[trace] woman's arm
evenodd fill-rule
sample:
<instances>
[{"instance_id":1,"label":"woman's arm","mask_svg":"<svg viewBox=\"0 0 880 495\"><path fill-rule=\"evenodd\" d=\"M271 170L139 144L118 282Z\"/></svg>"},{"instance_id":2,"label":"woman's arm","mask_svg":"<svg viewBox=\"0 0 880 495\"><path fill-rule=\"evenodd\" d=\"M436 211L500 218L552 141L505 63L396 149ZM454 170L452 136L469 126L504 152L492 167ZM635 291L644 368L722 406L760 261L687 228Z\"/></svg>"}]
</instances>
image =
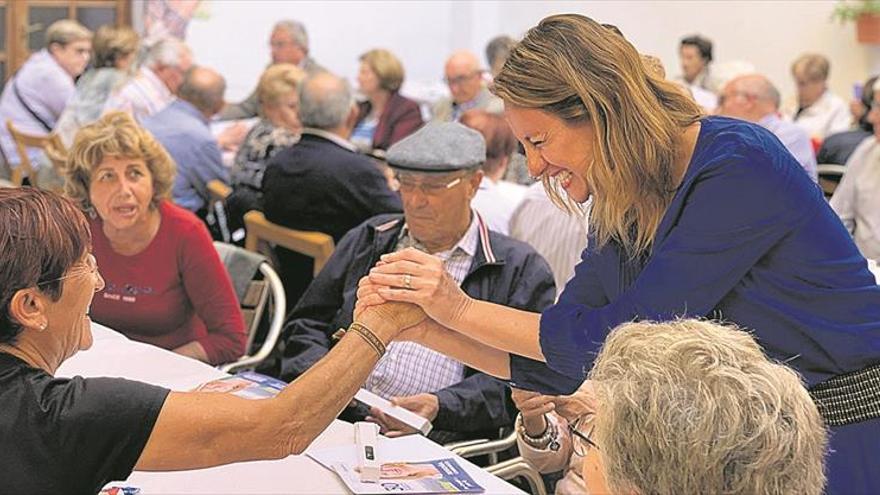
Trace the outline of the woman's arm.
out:
<instances>
[{"instance_id":1,"label":"woman's arm","mask_svg":"<svg viewBox=\"0 0 880 495\"><path fill-rule=\"evenodd\" d=\"M349 332L321 361L271 400L248 400L229 394L198 392L169 394L160 412L153 430L135 467L139 470L176 470L201 468L248 460L275 459L301 453L336 417L362 385L378 360L378 355L362 337ZM398 329L415 324L425 316L420 310L410 305L396 305L385 308L374 308L364 313L359 321L371 329L378 338L386 343L391 341Z\"/></svg>"},{"instance_id":2,"label":"woman's arm","mask_svg":"<svg viewBox=\"0 0 880 495\"><path fill-rule=\"evenodd\" d=\"M423 308L430 317L439 323L438 327L444 330L452 329L475 342L502 351L505 355L509 352L539 360L544 360L538 341L540 314L516 309L470 298L449 275L444 268L441 260L426 253L411 248L382 256L382 262L371 270L369 276L361 280L358 292L358 305L364 307L381 303L390 300L415 304ZM410 288L405 287L409 277ZM482 369L479 365L473 368ZM436 342L442 346L444 342Z\"/></svg>"},{"instance_id":3,"label":"woman's arm","mask_svg":"<svg viewBox=\"0 0 880 495\"><path fill-rule=\"evenodd\" d=\"M446 328L432 320L427 320L400 333L396 339L415 342L459 361L467 366L504 380L510 379L509 357L508 353L470 338L460 333Z\"/></svg>"}]
</instances>

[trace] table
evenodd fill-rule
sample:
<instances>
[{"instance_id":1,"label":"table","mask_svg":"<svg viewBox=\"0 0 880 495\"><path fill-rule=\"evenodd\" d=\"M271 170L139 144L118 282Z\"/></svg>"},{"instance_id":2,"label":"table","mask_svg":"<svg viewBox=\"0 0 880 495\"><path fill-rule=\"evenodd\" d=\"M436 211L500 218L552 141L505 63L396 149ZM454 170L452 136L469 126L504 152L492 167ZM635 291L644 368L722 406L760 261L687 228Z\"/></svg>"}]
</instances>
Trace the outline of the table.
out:
<instances>
[{"instance_id":1,"label":"table","mask_svg":"<svg viewBox=\"0 0 880 495\"><path fill-rule=\"evenodd\" d=\"M197 470L170 472L134 472L125 484L142 488L143 495L158 494L342 494L349 493L337 476L304 454L274 461L248 462ZM100 325L93 324L94 345L90 350L81 352L66 361L57 371L56 376L111 376L138 380L180 391L190 390L202 383L224 376L224 373L208 365L147 344L132 341L118 333ZM418 461L454 457L489 494L523 494L521 490L494 476L422 436L412 435L404 438L383 440L379 451L389 449L411 461ZM336 420L319 436L308 450L354 444L353 425Z\"/></svg>"}]
</instances>

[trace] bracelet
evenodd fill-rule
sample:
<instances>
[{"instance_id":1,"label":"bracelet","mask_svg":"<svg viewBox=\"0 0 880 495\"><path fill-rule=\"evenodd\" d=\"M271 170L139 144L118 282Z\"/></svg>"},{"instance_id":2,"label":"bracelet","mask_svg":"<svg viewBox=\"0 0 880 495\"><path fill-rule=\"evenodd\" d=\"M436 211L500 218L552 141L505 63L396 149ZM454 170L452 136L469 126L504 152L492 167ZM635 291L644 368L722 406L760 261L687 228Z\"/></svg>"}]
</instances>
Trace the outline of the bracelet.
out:
<instances>
[{"instance_id":1,"label":"bracelet","mask_svg":"<svg viewBox=\"0 0 880 495\"><path fill-rule=\"evenodd\" d=\"M386 351L386 346L369 328L362 324L357 322L352 322L348 329L340 329L331 336L337 341L350 331L356 333L368 343L374 350L380 359L382 358Z\"/></svg>"},{"instance_id":2,"label":"bracelet","mask_svg":"<svg viewBox=\"0 0 880 495\"><path fill-rule=\"evenodd\" d=\"M544 414L546 428L540 436L536 437L531 436L526 432L522 418L522 414L518 414L516 421L516 430L525 443L531 447L540 450L545 450L549 446L551 450L555 451L559 449L559 445L557 441L558 431L554 423Z\"/></svg>"}]
</instances>

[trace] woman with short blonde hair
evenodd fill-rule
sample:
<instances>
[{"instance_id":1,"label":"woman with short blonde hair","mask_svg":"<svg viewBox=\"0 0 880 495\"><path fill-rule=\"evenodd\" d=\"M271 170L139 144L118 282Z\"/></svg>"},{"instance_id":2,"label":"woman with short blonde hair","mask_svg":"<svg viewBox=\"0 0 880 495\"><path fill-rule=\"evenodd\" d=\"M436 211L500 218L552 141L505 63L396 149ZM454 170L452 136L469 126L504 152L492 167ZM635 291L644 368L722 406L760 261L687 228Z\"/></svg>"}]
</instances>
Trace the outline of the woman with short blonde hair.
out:
<instances>
[{"instance_id":1,"label":"woman with short blonde hair","mask_svg":"<svg viewBox=\"0 0 880 495\"><path fill-rule=\"evenodd\" d=\"M386 254L361 287L360 307L394 301L418 304L435 321L411 336L478 368L510 380L514 386L557 395L570 393L581 384L607 334L618 325L635 319L668 321L682 316L720 318L753 331L769 356L785 361L803 375L824 420L832 429L828 476L830 493L868 493L880 487L880 471L854 460L880 458L880 386L874 378L880 371L880 290L864 259L815 184L773 134L760 126L734 119L705 115L681 89L649 72L634 46L587 17L568 13L545 18L516 46L495 81L495 91L505 102L505 117L525 150L530 171L570 210L592 201L589 217L589 244L558 302L539 315L470 299L444 273L441 260L413 249Z\"/></svg>"},{"instance_id":2,"label":"woman with short blonde hair","mask_svg":"<svg viewBox=\"0 0 880 495\"><path fill-rule=\"evenodd\" d=\"M112 112L79 131L71 148L66 169L66 192L90 217L93 251L107 284L91 305L91 318L136 340L147 342L208 363L217 364L234 361L245 352L246 336L243 318L227 272L214 248L206 226L189 211L173 204L169 199L175 176L175 164L162 146L126 112Z\"/></svg>"},{"instance_id":3,"label":"woman with short blonde hair","mask_svg":"<svg viewBox=\"0 0 880 495\"><path fill-rule=\"evenodd\" d=\"M300 83L302 82L306 75L305 71L298 67L292 64L275 64L266 69L260 78L257 89L258 100L263 110L268 106L278 105L287 95L296 93Z\"/></svg>"},{"instance_id":4,"label":"woman with short blonde hair","mask_svg":"<svg viewBox=\"0 0 880 495\"><path fill-rule=\"evenodd\" d=\"M242 243L245 236L243 216L250 210L263 210L262 189L263 175L268 162L277 152L298 142L303 127L299 117L299 102L298 89L306 75L305 71L292 64L275 64L266 69L260 78L256 92L259 105L260 120L247 134L235 157L231 176L232 192L223 205L224 214L219 216L219 229L225 241Z\"/></svg>"},{"instance_id":5,"label":"woman with short blonde hair","mask_svg":"<svg viewBox=\"0 0 880 495\"><path fill-rule=\"evenodd\" d=\"M359 90L367 100L359 103L359 115L351 140L363 151L378 150L386 150L393 144L417 130L423 123L418 103L401 95L399 91L404 80L405 74L402 63L393 53L385 49L372 49L361 55L358 76Z\"/></svg>"},{"instance_id":6,"label":"woman with short blonde hair","mask_svg":"<svg viewBox=\"0 0 880 495\"><path fill-rule=\"evenodd\" d=\"M129 27L120 27L105 25L98 28L93 39L93 68L113 67L125 70L131 66L140 45L140 38L136 31Z\"/></svg>"}]
</instances>

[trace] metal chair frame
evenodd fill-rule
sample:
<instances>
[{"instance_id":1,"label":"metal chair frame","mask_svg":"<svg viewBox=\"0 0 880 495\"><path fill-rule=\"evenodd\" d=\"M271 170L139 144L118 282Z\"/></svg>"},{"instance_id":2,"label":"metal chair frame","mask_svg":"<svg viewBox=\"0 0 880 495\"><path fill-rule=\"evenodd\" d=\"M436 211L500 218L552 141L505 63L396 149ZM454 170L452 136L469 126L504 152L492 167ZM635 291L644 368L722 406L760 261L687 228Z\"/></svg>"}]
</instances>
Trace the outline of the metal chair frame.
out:
<instances>
[{"instance_id":1,"label":"metal chair frame","mask_svg":"<svg viewBox=\"0 0 880 495\"><path fill-rule=\"evenodd\" d=\"M281 334L284 322L286 307L286 296L281 279L268 262L264 260L258 265L258 271L268 286L267 290L261 291L253 302L254 312L248 330L247 351L251 352L265 309L269 302L270 294L274 308L265 339L258 350L251 354L246 354L236 361L220 366L221 371L232 373L247 369L252 369L264 361L271 353L275 347ZM214 244L233 249L242 249L239 247L218 242ZM248 300L248 295L244 298Z\"/></svg>"}]
</instances>

